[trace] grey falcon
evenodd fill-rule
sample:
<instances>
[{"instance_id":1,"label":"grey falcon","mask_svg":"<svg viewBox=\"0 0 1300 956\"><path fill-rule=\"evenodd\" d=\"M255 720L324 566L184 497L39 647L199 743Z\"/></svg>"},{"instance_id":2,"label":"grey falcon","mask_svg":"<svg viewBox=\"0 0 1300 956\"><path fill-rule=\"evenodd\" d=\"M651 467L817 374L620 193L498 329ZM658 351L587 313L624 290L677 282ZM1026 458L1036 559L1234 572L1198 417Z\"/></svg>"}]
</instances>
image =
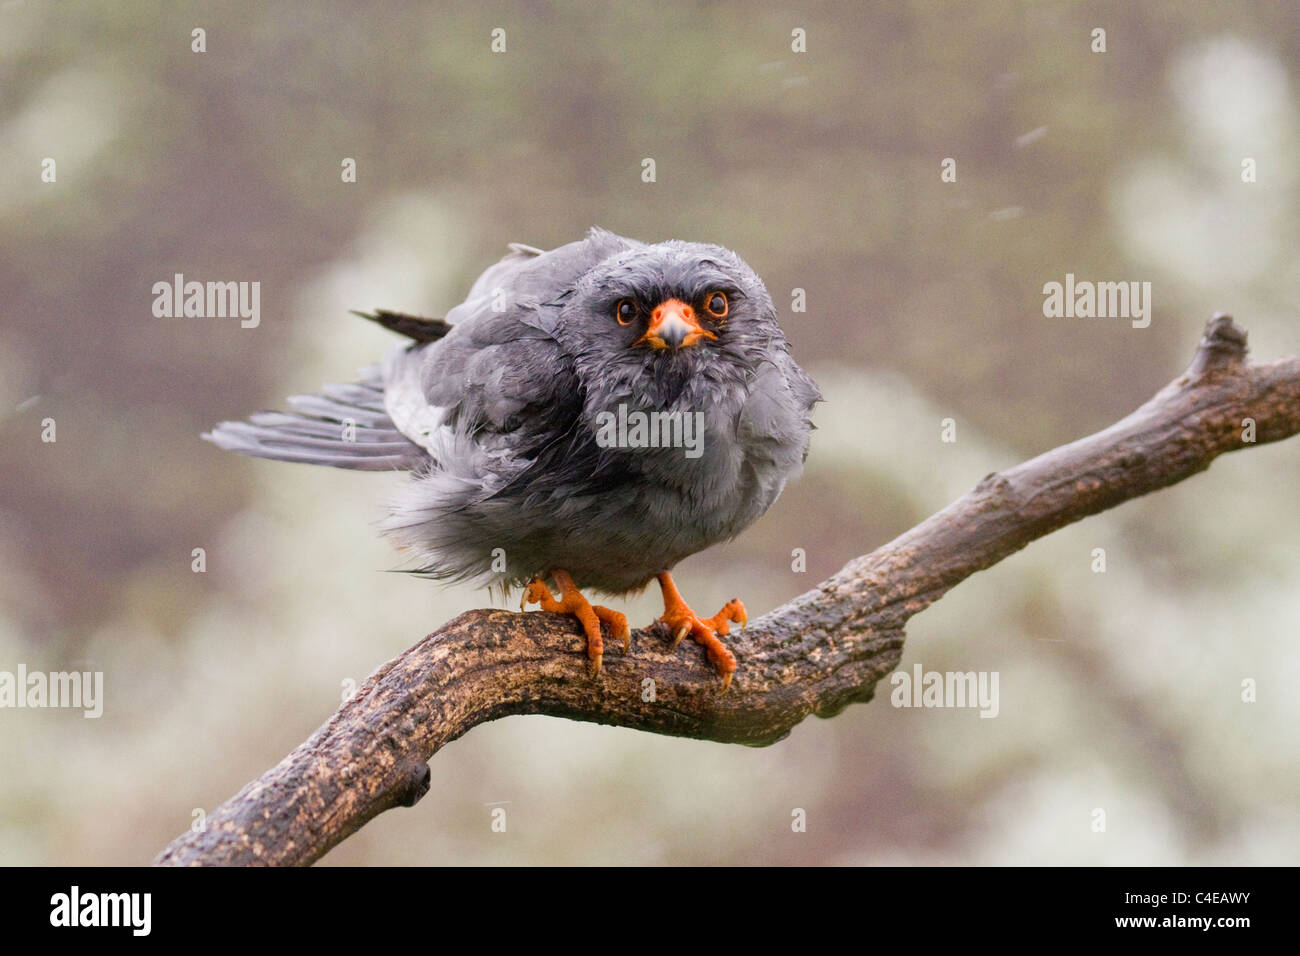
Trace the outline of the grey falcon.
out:
<instances>
[{"instance_id":1,"label":"grey falcon","mask_svg":"<svg viewBox=\"0 0 1300 956\"><path fill-rule=\"evenodd\" d=\"M440 320L384 311L363 315L406 337L352 384L324 385L320 394L290 397L291 412L261 411L244 422L223 422L202 437L225 449L269 459L364 470L405 470L411 478L390 503L381 529L416 561L416 574L494 588L503 594L522 586L524 606L577 616L585 633L591 673L599 673L603 657L602 621L627 650L630 633L624 614L586 601L580 588L622 596L658 579L665 603L663 621L676 646L688 634L703 645L726 690L738 663L719 637L747 619L743 602L731 600L713 617L701 618L682 599L670 572L685 557L734 537L767 511L806 459L819 390L794 361L764 283L738 255L718 245L680 241L643 243L596 228L580 240L546 251L518 244L477 279L465 301Z\"/></svg>"}]
</instances>

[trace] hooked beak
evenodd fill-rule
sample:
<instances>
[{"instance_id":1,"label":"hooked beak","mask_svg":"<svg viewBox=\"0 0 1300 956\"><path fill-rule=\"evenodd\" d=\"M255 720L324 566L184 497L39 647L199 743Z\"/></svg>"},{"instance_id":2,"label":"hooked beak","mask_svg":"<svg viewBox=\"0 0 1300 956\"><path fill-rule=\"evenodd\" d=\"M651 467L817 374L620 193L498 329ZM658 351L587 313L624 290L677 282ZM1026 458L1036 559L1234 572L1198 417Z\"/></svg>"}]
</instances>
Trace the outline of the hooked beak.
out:
<instances>
[{"instance_id":1,"label":"hooked beak","mask_svg":"<svg viewBox=\"0 0 1300 956\"><path fill-rule=\"evenodd\" d=\"M645 343L657 350L670 348L677 349L693 345L702 338L717 339L713 333L701 327L691 307L677 299L669 299L657 306L652 313L651 322L645 333L635 344Z\"/></svg>"}]
</instances>

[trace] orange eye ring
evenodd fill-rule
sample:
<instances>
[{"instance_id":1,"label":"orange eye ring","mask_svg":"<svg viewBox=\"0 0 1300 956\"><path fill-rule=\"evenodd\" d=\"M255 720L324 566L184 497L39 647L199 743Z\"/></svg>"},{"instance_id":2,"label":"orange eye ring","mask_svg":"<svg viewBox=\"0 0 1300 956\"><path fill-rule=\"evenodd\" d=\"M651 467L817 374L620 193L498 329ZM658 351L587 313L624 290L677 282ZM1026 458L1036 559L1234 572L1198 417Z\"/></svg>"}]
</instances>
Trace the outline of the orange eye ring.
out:
<instances>
[{"instance_id":1,"label":"orange eye ring","mask_svg":"<svg viewBox=\"0 0 1300 956\"><path fill-rule=\"evenodd\" d=\"M630 324L635 320L637 313L636 305L631 299L625 298L619 300L614 309L614 316L619 325L626 326Z\"/></svg>"},{"instance_id":2,"label":"orange eye ring","mask_svg":"<svg viewBox=\"0 0 1300 956\"><path fill-rule=\"evenodd\" d=\"M714 291L707 296L705 300L705 310L707 314L716 319L724 318L729 313L729 302L726 294L720 291ZM716 310L714 306L717 299L721 299L721 306Z\"/></svg>"}]
</instances>

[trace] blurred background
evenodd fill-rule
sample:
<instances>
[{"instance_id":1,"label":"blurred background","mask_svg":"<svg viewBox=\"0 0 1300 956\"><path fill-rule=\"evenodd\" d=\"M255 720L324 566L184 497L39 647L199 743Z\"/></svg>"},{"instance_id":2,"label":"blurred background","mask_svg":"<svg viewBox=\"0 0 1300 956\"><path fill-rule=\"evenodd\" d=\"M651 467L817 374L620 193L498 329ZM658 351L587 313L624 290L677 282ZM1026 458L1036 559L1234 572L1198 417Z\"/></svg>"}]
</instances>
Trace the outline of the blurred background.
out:
<instances>
[{"instance_id":1,"label":"blurred background","mask_svg":"<svg viewBox=\"0 0 1300 956\"><path fill-rule=\"evenodd\" d=\"M806 471L765 518L735 542L693 557L678 575L688 600L704 609L742 593L753 616L782 603L961 495L986 474L1112 423L1183 371L1212 312L1232 311L1261 361L1299 352L1300 5L1276 3L541 3L4 3L0 18L0 670L102 670L106 704L98 721L69 710L0 710L0 864L139 864L306 738L338 705L344 688L487 594L385 572L400 562L373 527L399 478L245 460L198 440L210 425L350 377L392 341L347 310L377 306L441 316L511 241L553 247L597 224L645 240L685 237L734 247L766 279L798 358L826 393ZM385 813L326 857L324 864L643 863L1295 864L1300 858L1300 765L1297 760L1300 666L1300 439L1224 457L1206 474L1055 534L963 584L911 623L902 667L1000 673L1000 713L892 709L883 683L873 703L803 725L770 749L731 748L537 716L479 726L432 759L432 790L415 808ZM1153 321L1044 318L1042 286L1065 278L1152 282ZM153 317L154 282L186 279L261 282L261 321ZM628 605L635 625L659 612L650 594ZM507 833L492 833L489 803L507 806ZM957 182L940 182L940 162L956 159ZM957 442L940 442L942 419L957 421ZM807 550L807 572L790 570L794 547ZM807 811L807 833L791 832L793 809ZM1093 573L1093 548L1106 549L1107 572Z\"/></svg>"}]
</instances>

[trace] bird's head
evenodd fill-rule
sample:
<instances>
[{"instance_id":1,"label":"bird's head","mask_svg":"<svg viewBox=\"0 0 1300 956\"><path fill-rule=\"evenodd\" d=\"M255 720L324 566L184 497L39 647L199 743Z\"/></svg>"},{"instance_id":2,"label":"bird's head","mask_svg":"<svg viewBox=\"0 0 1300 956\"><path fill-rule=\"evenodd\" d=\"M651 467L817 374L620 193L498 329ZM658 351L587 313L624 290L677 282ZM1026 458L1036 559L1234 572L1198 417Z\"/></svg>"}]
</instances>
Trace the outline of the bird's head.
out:
<instances>
[{"instance_id":1,"label":"bird's head","mask_svg":"<svg viewBox=\"0 0 1300 956\"><path fill-rule=\"evenodd\" d=\"M597 264L580 280L565 304L556 327L559 343L573 357L579 378L588 392L589 411L625 400L645 409L693 411L717 396L717 389L742 384L773 347L786 347L770 296L756 273L734 253L716 245L670 241L621 251Z\"/></svg>"}]
</instances>

